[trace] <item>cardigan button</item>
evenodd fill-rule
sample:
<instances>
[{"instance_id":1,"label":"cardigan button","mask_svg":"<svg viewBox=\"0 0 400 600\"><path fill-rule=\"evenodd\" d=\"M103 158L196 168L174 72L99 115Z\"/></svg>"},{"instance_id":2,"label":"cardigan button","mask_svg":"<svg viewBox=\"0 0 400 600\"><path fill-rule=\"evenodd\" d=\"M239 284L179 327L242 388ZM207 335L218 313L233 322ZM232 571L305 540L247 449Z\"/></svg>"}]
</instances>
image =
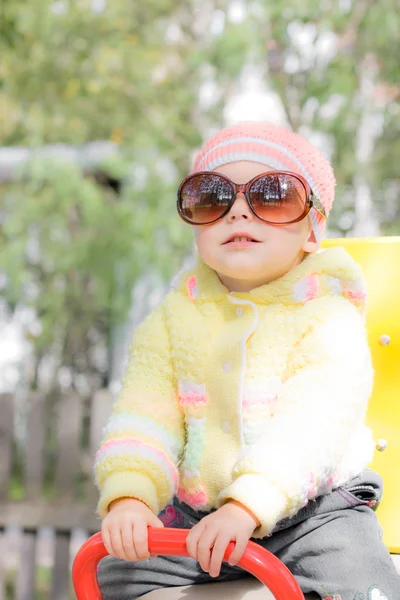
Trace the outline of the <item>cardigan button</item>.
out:
<instances>
[{"instance_id":1,"label":"cardigan button","mask_svg":"<svg viewBox=\"0 0 400 600\"><path fill-rule=\"evenodd\" d=\"M237 317L241 317L243 314L243 309L239 307L239 308L236 309L236 315Z\"/></svg>"},{"instance_id":2,"label":"cardigan button","mask_svg":"<svg viewBox=\"0 0 400 600\"><path fill-rule=\"evenodd\" d=\"M226 433L230 433L231 429L231 428L228 422L223 422L221 426L223 431Z\"/></svg>"},{"instance_id":3,"label":"cardigan button","mask_svg":"<svg viewBox=\"0 0 400 600\"><path fill-rule=\"evenodd\" d=\"M229 361L225 361L223 364L223 371L227 373L231 371L232 369L232 365Z\"/></svg>"}]
</instances>

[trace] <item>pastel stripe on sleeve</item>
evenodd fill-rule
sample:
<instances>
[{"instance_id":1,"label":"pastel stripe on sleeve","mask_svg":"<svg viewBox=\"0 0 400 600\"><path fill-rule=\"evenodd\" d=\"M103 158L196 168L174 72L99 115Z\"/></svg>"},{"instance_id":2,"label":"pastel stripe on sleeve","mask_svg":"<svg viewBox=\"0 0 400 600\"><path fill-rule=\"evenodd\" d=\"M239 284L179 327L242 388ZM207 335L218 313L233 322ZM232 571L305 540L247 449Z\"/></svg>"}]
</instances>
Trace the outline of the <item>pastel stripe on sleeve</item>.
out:
<instances>
[{"instance_id":1,"label":"pastel stripe on sleeve","mask_svg":"<svg viewBox=\"0 0 400 600\"><path fill-rule=\"evenodd\" d=\"M175 463L178 461L180 453L182 449L178 439L160 423L151 417L133 414L122 413L114 415L110 420L104 430L104 437L110 437L115 438L120 435L127 434L122 437L129 438L146 438L154 443L155 446L159 446L166 450L170 455Z\"/></svg>"},{"instance_id":2,"label":"pastel stripe on sleeve","mask_svg":"<svg viewBox=\"0 0 400 600\"><path fill-rule=\"evenodd\" d=\"M169 487L169 493L171 496L176 493L179 479L178 471L175 465L164 451L154 446L132 438L124 438L114 439L114 438L105 442L96 454L96 467L102 463L116 458L124 460L132 461L132 470L136 466L133 461L146 461L156 465L166 477ZM140 470L145 471L144 465L140 463Z\"/></svg>"}]
</instances>

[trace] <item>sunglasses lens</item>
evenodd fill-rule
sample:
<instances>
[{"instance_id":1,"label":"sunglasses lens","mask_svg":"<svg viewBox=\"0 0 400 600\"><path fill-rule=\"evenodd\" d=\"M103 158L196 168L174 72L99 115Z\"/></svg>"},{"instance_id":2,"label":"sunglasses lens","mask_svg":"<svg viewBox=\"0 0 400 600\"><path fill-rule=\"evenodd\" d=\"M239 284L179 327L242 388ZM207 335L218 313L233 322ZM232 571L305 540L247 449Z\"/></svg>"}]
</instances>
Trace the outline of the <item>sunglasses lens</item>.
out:
<instances>
[{"instance_id":1,"label":"sunglasses lens","mask_svg":"<svg viewBox=\"0 0 400 600\"><path fill-rule=\"evenodd\" d=\"M204 224L213 222L220 218L232 201L233 191L230 185L221 177L215 174L198 174L191 177L184 183L180 190L179 198L180 208L182 215L186 220L194 224Z\"/></svg>"},{"instance_id":2,"label":"sunglasses lens","mask_svg":"<svg viewBox=\"0 0 400 600\"><path fill-rule=\"evenodd\" d=\"M307 193L301 181L295 177L284 173L263 176L254 182L249 191L249 195L252 206L257 215L262 219L274 223L287 223L295 220L303 214L307 200Z\"/></svg>"}]
</instances>

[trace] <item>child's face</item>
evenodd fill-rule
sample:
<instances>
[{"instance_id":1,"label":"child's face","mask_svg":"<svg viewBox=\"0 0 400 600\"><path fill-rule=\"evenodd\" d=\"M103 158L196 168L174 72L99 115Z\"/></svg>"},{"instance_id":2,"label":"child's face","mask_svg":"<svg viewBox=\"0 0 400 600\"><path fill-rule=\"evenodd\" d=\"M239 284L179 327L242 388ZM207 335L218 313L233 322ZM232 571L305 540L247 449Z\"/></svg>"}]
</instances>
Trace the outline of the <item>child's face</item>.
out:
<instances>
[{"instance_id":1,"label":"child's face","mask_svg":"<svg viewBox=\"0 0 400 600\"><path fill-rule=\"evenodd\" d=\"M194 226L196 243L200 255L206 264L217 272L223 284L231 291L247 291L279 278L302 261L305 252L309 253L317 250L317 243L308 217L297 223L283 226L270 225L257 218L250 209L244 194L239 192L229 213L215 224L203 226ZM242 161L220 166L215 171L224 174L237 184L245 184L260 173L276 170L259 163ZM235 233L247 234L258 242L247 244L226 244L227 240Z\"/></svg>"}]
</instances>

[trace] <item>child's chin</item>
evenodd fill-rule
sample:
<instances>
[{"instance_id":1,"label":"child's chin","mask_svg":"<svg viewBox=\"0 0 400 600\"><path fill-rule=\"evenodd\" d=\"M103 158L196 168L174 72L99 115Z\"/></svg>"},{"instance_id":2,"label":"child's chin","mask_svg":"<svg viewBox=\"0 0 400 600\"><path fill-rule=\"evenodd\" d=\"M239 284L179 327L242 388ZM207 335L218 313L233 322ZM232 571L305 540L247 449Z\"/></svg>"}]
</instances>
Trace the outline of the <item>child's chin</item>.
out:
<instances>
[{"instance_id":1,"label":"child's chin","mask_svg":"<svg viewBox=\"0 0 400 600\"><path fill-rule=\"evenodd\" d=\"M253 265L241 266L243 265L237 265L233 268L230 268L223 270L218 271L226 276L233 278L237 280L250 281L261 278L265 276L265 269L255 269Z\"/></svg>"}]
</instances>

